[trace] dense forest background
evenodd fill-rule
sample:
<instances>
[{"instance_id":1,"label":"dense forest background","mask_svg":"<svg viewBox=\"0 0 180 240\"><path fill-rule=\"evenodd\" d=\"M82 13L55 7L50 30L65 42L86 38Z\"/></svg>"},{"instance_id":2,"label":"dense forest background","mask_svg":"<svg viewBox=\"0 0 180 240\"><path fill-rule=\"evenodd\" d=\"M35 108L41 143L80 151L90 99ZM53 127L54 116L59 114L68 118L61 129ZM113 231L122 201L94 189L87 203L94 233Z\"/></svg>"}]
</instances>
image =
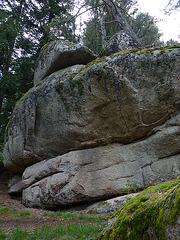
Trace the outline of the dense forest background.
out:
<instances>
[{"instance_id":1,"label":"dense forest background","mask_svg":"<svg viewBox=\"0 0 180 240\"><path fill-rule=\"evenodd\" d=\"M172 39L167 43L160 42L161 35L156 24L156 20L147 13L138 13L138 6L136 0L78 0L74 1L70 0L15 0L1 0L0 5L0 96L0 160L4 159L2 151L4 144L4 138L7 124L9 120L15 104L17 100L23 96L33 85L34 66L41 48L44 44L57 39L67 40L76 43L81 43L88 47L98 54L104 45L119 29L117 21L108 9L108 2L115 6L144 45L150 45L161 46L165 44L176 44ZM170 0L168 6L165 10L168 14L180 7L180 1ZM91 17L84 23L82 12L86 12Z\"/></svg>"}]
</instances>

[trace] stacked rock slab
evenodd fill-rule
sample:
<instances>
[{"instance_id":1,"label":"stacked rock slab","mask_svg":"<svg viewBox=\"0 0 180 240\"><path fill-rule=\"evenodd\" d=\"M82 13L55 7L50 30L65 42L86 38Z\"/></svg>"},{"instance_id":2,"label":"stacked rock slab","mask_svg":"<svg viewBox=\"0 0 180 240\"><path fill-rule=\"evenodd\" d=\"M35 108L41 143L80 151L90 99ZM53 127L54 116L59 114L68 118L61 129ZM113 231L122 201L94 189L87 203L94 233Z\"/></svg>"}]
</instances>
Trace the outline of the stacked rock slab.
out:
<instances>
[{"instance_id":1,"label":"stacked rock slab","mask_svg":"<svg viewBox=\"0 0 180 240\"><path fill-rule=\"evenodd\" d=\"M34 85L35 85L45 78L58 70L71 66L78 64L86 64L90 62L95 59L96 59L96 55L92 53L92 51L87 48L82 46L78 44L71 43L67 41L62 41L58 40L47 44L43 47L39 55L38 61L37 61L35 69L34 78Z\"/></svg>"},{"instance_id":2,"label":"stacked rock slab","mask_svg":"<svg viewBox=\"0 0 180 240\"><path fill-rule=\"evenodd\" d=\"M35 207L51 208L108 198L122 194L124 188L135 185L139 188L177 177L180 172L180 77L179 47L170 47L163 49L151 49L123 51L105 58L96 60L86 66L76 65L56 71L48 76L27 93L16 106L12 115L8 130L8 141L5 148L6 157L5 164L10 170L19 173L23 172L23 201L25 205ZM48 52L44 59L48 59Z\"/></svg>"},{"instance_id":3,"label":"stacked rock slab","mask_svg":"<svg viewBox=\"0 0 180 240\"><path fill-rule=\"evenodd\" d=\"M128 187L142 187L155 184L159 182L174 178L179 175L180 167L180 155L176 154L180 146L180 133L178 135L179 127L174 126L166 127L174 121L167 123L153 135L142 141L125 145L117 144L110 144L106 146L71 152L58 157L41 162L27 168L23 174L23 184L25 188L23 192L23 201L26 206L36 207L51 208L59 206L69 205L96 200L123 194Z\"/></svg>"}]
</instances>

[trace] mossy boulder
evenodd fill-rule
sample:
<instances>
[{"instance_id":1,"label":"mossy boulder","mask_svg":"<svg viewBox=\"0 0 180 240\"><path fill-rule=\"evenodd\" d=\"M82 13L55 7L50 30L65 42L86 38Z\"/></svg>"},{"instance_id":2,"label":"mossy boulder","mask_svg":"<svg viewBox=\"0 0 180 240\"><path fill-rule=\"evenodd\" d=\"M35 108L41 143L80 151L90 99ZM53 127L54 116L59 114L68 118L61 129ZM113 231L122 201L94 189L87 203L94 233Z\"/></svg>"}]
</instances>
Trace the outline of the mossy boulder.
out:
<instances>
[{"instance_id":1,"label":"mossy boulder","mask_svg":"<svg viewBox=\"0 0 180 240\"><path fill-rule=\"evenodd\" d=\"M162 143L156 151L151 150L154 142L147 148L141 148L132 156L127 157L128 161L143 159L156 161L163 158L173 156L177 159L180 147L179 134L179 128L180 116L179 112L180 100L180 64L179 60L180 48L176 47L177 48L165 49L163 54L161 49L155 49L151 51L147 49L135 51L120 52L108 57L96 60L90 63L83 68L83 65L75 65L58 71L53 73L23 96L23 98L16 104L7 129L7 141L4 152L6 155L4 162L5 166L14 172L21 173L29 166L45 159L50 159L74 150L91 148L116 143L126 145L136 141L144 140L157 132L161 133L162 128L169 128L166 134L172 137L167 137L162 141L165 135L160 134L158 141ZM53 43L43 50L44 51L53 46ZM175 119L171 122L166 122L170 119Z\"/></svg>"},{"instance_id":2,"label":"mossy boulder","mask_svg":"<svg viewBox=\"0 0 180 240\"><path fill-rule=\"evenodd\" d=\"M10 170L16 173L23 173L23 201L27 206L51 208L59 207L115 197L122 193L122 189L127 187L128 181L132 185L139 188L170 180L177 177L180 173L180 114L179 110L180 102L180 64L179 60L180 48L174 47L166 49L143 49L123 51L102 59L98 59L86 65L75 65L52 73L28 92L15 106L7 131L7 141L4 151L6 155L4 165Z\"/></svg>"},{"instance_id":3,"label":"mossy boulder","mask_svg":"<svg viewBox=\"0 0 180 240\"><path fill-rule=\"evenodd\" d=\"M162 240L179 239L180 233L180 177L178 177L176 181L167 182L148 188L141 193L135 197L131 199L120 209L112 216L109 222L109 226L103 231L98 239L101 240L141 240Z\"/></svg>"}]
</instances>

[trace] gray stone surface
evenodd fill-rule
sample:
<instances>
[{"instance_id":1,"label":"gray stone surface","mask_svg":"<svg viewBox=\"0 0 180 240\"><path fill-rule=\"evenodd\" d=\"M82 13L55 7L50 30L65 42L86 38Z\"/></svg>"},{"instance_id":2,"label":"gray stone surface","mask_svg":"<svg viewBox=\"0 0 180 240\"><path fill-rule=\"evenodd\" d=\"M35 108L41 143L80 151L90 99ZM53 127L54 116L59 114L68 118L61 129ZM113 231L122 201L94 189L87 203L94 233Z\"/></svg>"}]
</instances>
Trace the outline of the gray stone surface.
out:
<instances>
[{"instance_id":1,"label":"gray stone surface","mask_svg":"<svg viewBox=\"0 0 180 240\"><path fill-rule=\"evenodd\" d=\"M119 144L111 144L106 146L70 152L61 156L38 163L27 168L23 174L23 203L27 206L31 207L52 208L61 206L87 202L95 200L108 198L119 195L126 191L126 188L135 186L140 188L175 178L180 174L180 126L169 125L176 120L172 119L172 121L167 121L164 125L159 128L155 134L143 140L133 143L125 145Z\"/></svg>"},{"instance_id":2,"label":"gray stone surface","mask_svg":"<svg viewBox=\"0 0 180 240\"><path fill-rule=\"evenodd\" d=\"M129 194L122 196L110 199L105 201L101 201L93 204L87 207L85 210L86 213L100 213L100 214L104 213L113 212L120 208L129 200L133 197L137 195L139 193L132 193L130 194Z\"/></svg>"},{"instance_id":3,"label":"gray stone surface","mask_svg":"<svg viewBox=\"0 0 180 240\"><path fill-rule=\"evenodd\" d=\"M149 49L137 52L119 53L107 58L100 59L82 69L82 65L73 66L54 73L49 76L39 85L30 90L21 100L14 109L8 129L8 141L5 148L6 158L4 162L6 167L15 172L23 172L25 168L37 162L52 158L75 150L91 148L118 142L122 149L127 149L127 151L121 151L129 162L125 169L121 168L117 171L115 166L110 166L113 161L117 161L118 157L114 151L106 160L108 167L109 174L114 171L119 180L122 172L126 177L126 171L130 173L129 178L134 177L138 171L140 162L146 162L146 166L142 170L148 174L152 182L163 173L168 176L169 172L168 166L176 166L179 159L179 155L180 148L177 141L179 135L180 81L180 48L172 48L163 50ZM159 130L159 134L155 137L156 141L151 140L151 144L144 146L147 137L156 133ZM166 132L161 131L161 127L166 121L174 117L167 125ZM127 145L138 140L145 139L142 143L144 145ZM142 184L142 174L137 175L136 183ZM94 159L91 154L94 150L85 150L90 159ZM133 151L134 146L140 146L135 155ZM164 164L167 165L167 170L160 167ZM156 161L157 151L160 161ZM174 167L175 176L178 168ZM74 151L71 156L74 158ZM157 142L158 137L158 146L156 146ZM149 165L152 160L153 164ZM95 160L97 161L98 155Z\"/></svg>"},{"instance_id":4,"label":"gray stone surface","mask_svg":"<svg viewBox=\"0 0 180 240\"><path fill-rule=\"evenodd\" d=\"M64 146L62 136L60 137L58 132L58 128L61 128L61 125L64 126L67 116L64 117L63 114L64 104L62 99L60 99L56 91L56 85L61 81L68 79L72 74L76 73L82 69L85 65L74 65L74 66L59 70L46 79L45 84L43 83L37 87L30 89L28 93L26 93L22 100L17 103L12 115L9 125L8 141L5 147L4 152L6 156L4 163L5 167L13 172L18 173L22 173L26 167L47 158L53 157L55 153L50 153L37 143L35 135L39 135L39 140L43 142L48 141L47 147L51 145L52 148L59 147L56 143L54 138L57 133L57 138L61 138L57 141L60 141ZM43 125L46 120L49 126L44 126L41 133L39 131L39 127ZM48 111L48 117L44 114ZM41 113L42 104L44 109ZM14 126L10 126L12 121ZM33 148L37 148L34 152ZM66 129L62 129L61 134L64 130ZM52 134L49 133L52 129ZM51 139L53 133L54 137ZM53 127L53 125L56 121L56 123Z\"/></svg>"},{"instance_id":5,"label":"gray stone surface","mask_svg":"<svg viewBox=\"0 0 180 240\"><path fill-rule=\"evenodd\" d=\"M55 41L45 45L42 49L36 64L34 76L34 86L46 77L58 70L71 66L78 64L86 64L90 62L95 59L96 59L96 55L92 53L93 52L86 47L81 46L80 44L76 44L66 41L56 40L58 41Z\"/></svg>"},{"instance_id":6,"label":"gray stone surface","mask_svg":"<svg viewBox=\"0 0 180 240\"><path fill-rule=\"evenodd\" d=\"M9 194L14 195L21 196L22 194L23 187L22 182L22 175L18 174L14 176L13 176L9 183L8 188L9 186Z\"/></svg>"}]
</instances>

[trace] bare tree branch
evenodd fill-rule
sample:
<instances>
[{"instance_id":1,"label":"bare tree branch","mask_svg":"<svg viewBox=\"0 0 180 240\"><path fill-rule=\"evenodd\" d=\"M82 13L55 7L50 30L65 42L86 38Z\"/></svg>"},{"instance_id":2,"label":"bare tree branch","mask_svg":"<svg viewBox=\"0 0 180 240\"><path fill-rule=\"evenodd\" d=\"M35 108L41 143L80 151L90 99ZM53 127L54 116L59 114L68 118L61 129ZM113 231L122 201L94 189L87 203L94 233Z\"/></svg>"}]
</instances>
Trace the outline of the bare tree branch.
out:
<instances>
[{"instance_id":1,"label":"bare tree branch","mask_svg":"<svg viewBox=\"0 0 180 240\"><path fill-rule=\"evenodd\" d=\"M110 24L116 22L116 23L120 23L121 24L119 20L112 20L110 21L106 21L105 24Z\"/></svg>"},{"instance_id":2,"label":"bare tree branch","mask_svg":"<svg viewBox=\"0 0 180 240\"><path fill-rule=\"evenodd\" d=\"M72 19L78 17L88 11L94 8L100 7L104 5L104 2L103 4L99 4L89 8L84 11L80 13L79 13L82 8L86 6L86 5L81 6L78 10L76 14L72 17Z\"/></svg>"}]
</instances>

